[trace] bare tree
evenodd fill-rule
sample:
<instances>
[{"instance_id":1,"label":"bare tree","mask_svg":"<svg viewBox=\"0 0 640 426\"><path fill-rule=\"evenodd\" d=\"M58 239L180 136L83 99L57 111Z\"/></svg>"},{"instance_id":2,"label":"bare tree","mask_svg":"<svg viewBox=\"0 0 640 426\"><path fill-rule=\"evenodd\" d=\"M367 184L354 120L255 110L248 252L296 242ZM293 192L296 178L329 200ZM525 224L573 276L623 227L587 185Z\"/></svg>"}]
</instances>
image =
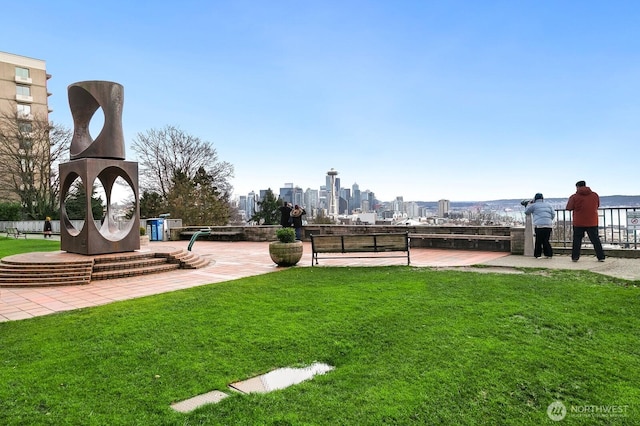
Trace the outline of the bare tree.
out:
<instances>
[{"instance_id":1,"label":"bare tree","mask_svg":"<svg viewBox=\"0 0 640 426\"><path fill-rule=\"evenodd\" d=\"M230 194L232 189L229 180L233 175L233 167L230 163L219 161L216 149L214 149L213 144L190 135L174 126L167 126L160 130L154 129L149 130L145 133L139 133L133 142L132 149L136 152L138 161L141 168L141 188L147 191L158 192L165 200L169 196L178 176L185 177L190 180L194 179L199 170L203 169L212 180L212 184L222 196Z\"/></svg>"},{"instance_id":2,"label":"bare tree","mask_svg":"<svg viewBox=\"0 0 640 426\"><path fill-rule=\"evenodd\" d=\"M32 219L40 219L48 215L56 215L59 209L59 181L58 164L66 160L72 135L72 131L40 117L28 119L18 114L10 114L2 113L0 117L0 192L6 197L13 198L20 202L26 216Z\"/></svg>"}]
</instances>

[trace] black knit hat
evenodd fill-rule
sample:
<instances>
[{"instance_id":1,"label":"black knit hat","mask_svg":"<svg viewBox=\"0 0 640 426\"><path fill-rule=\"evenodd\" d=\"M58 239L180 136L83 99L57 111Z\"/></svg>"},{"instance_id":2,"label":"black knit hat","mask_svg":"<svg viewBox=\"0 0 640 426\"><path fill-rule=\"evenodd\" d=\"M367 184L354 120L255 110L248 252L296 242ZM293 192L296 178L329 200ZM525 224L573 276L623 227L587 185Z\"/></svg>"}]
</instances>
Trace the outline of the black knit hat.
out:
<instances>
[{"instance_id":1,"label":"black knit hat","mask_svg":"<svg viewBox=\"0 0 640 426\"><path fill-rule=\"evenodd\" d=\"M543 199L543 194L541 193L536 193L534 199L534 200Z\"/></svg>"}]
</instances>

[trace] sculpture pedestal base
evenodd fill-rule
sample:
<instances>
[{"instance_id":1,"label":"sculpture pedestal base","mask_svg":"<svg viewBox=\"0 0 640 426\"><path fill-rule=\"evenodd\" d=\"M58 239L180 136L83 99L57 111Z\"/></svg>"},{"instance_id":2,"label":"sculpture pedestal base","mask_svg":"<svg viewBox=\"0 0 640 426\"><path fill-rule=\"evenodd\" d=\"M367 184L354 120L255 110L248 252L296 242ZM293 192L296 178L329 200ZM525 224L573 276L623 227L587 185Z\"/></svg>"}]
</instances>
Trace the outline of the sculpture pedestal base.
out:
<instances>
[{"instance_id":1,"label":"sculpture pedestal base","mask_svg":"<svg viewBox=\"0 0 640 426\"><path fill-rule=\"evenodd\" d=\"M134 251L140 249L138 190L138 163L120 160L92 158L83 158L59 165L61 188L61 249L67 252L88 255L115 253ZM132 219L123 225L116 222L110 210L112 190L117 177L124 179L130 186L134 194L135 209ZM79 179L84 187L86 199L84 225L78 230L68 217L65 206L65 200L71 190L76 190L71 186ZM91 200L92 192L95 181L99 180L105 190L107 205L107 210L102 225L97 224L92 215Z\"/></svg>"}]
</instances>

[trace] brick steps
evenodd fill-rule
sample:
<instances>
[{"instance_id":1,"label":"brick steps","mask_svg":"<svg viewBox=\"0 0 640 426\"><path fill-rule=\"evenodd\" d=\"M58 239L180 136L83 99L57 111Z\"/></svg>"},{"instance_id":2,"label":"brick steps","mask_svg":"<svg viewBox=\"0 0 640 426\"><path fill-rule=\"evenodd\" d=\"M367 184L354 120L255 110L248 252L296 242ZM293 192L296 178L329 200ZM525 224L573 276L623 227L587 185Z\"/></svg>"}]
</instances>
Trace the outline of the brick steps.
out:
<instances>
[{"instance_id":1,"label":"brick steps","mask_svg":"<svg viewBox=\"0 0 640 426\"><path fill-rule=\"evenodd\" d=\"M193 252L182 250L178 250L167 254L168 261L174 263L179 263L182 269L197 269L209 265L210 259L201 257Z\"/></svg>"},{"instance_id":2,"label":"brick steps","mask_svg":"<svg viewBox=\"0 0 640 426\"><path fill-rule=\"evenodd\" d=\"M13 256L0 260L0 287L28 287L89 284L93 280L100 280L122 278L173 271L179 269L196 269L209 265L210 259L201 257L189 251L181 249L170 249L166 251L118 253L89 257L85 260L71 259L62 255L55 259L49 259L33 261L23 256L18 256L18 260L14 260ZM38 253L33 253L35 259Z\"/></svg>"},{"instance_id":3,"label":"brick steps","mask_svg":"<svg viewBox=\"0 0 640 426\"><path fill-rule=\"evenodd\" d=\"M93 264L93 260L64 263L29 262L21 263L3 260L0 261L0 287L54 286L59 285L84 285L90 283Z\"/></svg>"},{"instance_id":4,"label":"brick steps","mask_svg":"<svg viewBox=\"0 0 640 426\"><path fill-rule=\"evenodd\" d=\"M164 262L162 264L149 266L131 266L120 269L110 269L92 273L92 280L100 280L121 278L144 275L149 274L166 272L176 270L180 268L180 264L172 264Z\"/></svg>"},{"instance_id":5,"label":"brick steps","mask_svg":"<svg viewBox=\"0 0 640 426\"><path fill-rule=\"evenodd\" d=\"M107 262L96 262L93 267L93 274L112 270L131 269L140 268L158 265L167 263L166 259L158 257L150 257L148 258L142 258L138 260L115 261Z\"/></svg>"},{"instance_id":6,"label":"brick steps","mask_svg":"<svg viewBox=\"0 0 640 426\"><path fill-rule=\"evenodd\" d=\"M202 267L209 264L209 260L201 257L191 252L180 249L164 252L134 253L129 253L121 255L111 255L100 257L96 257L92 275L92 280L120 278L157 273L167 272L178 269L193 269Z\"/></svg>"}]
</instances>

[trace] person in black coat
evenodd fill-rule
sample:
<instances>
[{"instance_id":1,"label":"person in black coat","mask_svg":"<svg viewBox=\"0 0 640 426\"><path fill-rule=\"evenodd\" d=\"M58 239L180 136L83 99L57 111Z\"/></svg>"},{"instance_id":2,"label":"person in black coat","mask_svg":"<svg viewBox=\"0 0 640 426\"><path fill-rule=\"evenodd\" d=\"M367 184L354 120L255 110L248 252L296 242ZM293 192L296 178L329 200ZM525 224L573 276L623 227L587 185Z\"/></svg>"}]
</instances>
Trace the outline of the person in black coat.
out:
<instances>
[{"instance_id":1,"label":"person in black coat","mask_svg":"<svg viewBox=\"0 0 640 426\"><path fill-rule=\"evenodd\" d=\"M52 235L52 226L50 217L46 217L46 219L44 223L43 234L44 232L44 238L50 237L51 239Z\"/></svg>"},{"instance_id":2,"label":"person in black coat","mask_svg":"<svg viewBox=\"0 0 640 426\"><path fill-rule=\"evenodd\" d=\"M282 227L290 227L292 226L291 221L291 217L290 215L292 210L291 203L287 203L286 200L281 207L279 209L281 214L281 218L280 223Z\"/></svg>"}]
</instances>

